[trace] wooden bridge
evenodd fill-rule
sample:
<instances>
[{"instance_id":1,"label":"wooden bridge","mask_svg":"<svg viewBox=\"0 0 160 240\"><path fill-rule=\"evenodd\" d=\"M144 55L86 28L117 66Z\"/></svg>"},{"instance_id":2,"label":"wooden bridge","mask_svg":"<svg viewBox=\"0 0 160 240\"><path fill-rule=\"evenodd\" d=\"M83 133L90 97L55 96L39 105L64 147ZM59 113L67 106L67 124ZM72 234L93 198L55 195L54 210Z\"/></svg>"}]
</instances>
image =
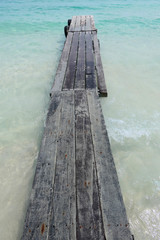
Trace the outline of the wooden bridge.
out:
<instances>
[{"instance_id":1,"label":"wooden bridge","mask_svg":"<svg viewBox=\"0 0 160 240\"><path fill-rule=\"evenodd\" d=\"M37 240L41 239L76 240L100 240L104 239L111 240L124 240L133 239L129 226L119 184L115 166L111 151L110 146L100 102L99 96L107 96L107 93L104 76L97 33L92 16L74 16L69 27L66 28L68 34L57 70L53 87L51 91L51 99L36 168L31 195L26 215L22 239L33 239Z\"/></svg>"}]
</instances>

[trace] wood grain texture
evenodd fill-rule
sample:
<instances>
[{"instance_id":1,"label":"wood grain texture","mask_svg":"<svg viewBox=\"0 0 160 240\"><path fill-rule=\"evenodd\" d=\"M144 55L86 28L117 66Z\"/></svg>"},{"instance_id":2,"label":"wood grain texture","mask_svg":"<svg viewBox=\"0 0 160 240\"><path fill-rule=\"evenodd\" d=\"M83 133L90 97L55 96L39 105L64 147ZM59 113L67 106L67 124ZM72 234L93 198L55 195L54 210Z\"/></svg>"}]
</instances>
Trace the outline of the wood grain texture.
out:
<instances>
[{"instance_id":1,"label":"wood grain texture","mask_svg":"<svg viewBox=\"0 0 160 240\"><path fill-rule=\"evenodd\" d=\"M78 57L77 62L77 69L76 73L75 84L74 89L85 89L85 34L84 32L80 32L79 39Z\"/></svg>"},{"instance_id":2,"label":"wood grain texture","mask_svg":"<svg viewBox=\"0 0 160 240\"><path fill-rule=\"evenodd\" d=\"M98 179L97 177L96 164L94 160L93 169L93 206L92 204L93 210L94 226L93 239L104 240L106 240L104 232L103 220L102 218L101 205L99 195Z\"/></svg>"},{"instance_id":3,"label":"wood grain texture","mask_svg":"<svg viewBox=\"0 0 160 240\"><path fill-rule=\"evenodd\" d=\"M77 16L75 28L75 31L81 31L81 26L80 22L81 20L81 16Z\"/></svg>"},{"instance_id":4,"label":"wood grain texture","mask_svg":"<svg viewBox=\"0 0 160 240\"><path fill-rule=\"evenodd\" d=\"M93 31L97 32L97 29L95 27L94 19L92 15L90 17L90 15L88 16L74 16L73 15L72 20L69 30L69 32L83 31L87 32L88 31Z\"/></svg>"},{"instance_id":5,"label":"wood grain texture","mask_svg":"<svg viewBox=\"0 0 160 240\"><path fill-rule=\"evenodd\" d=\"M98 191L94 166L94 155L92 138L90 124L90 118L88 110L88 105L87 100L86 91L75 91L75 108L76 130L76 177L77 199L77 239L104 239L102 225L102 220L101 215L99 209L99 200L97 197Z\"/></svg>"},{"instance_id":6,"label":"wood grain texture","mask_svg":"<svg viewBox=\"0 0 160 240\"><path fill-rule=\"evenodd\" d=\"M71 26L70 24L69 32L83 31L87 32L88 31L93 31L97 32L97 29L95 27L94 19L92 15L90 16L73 16L72 19Z\"/></svg>"},{"instance_id":7,"label":"wood grain texture","mask_svg":"<svg viewBox=\"0 0 160 240\"><path fill-rule=\"evenodd\" d=\"M115 166L110 147L110 145L103 116L100 103L98 97L97 93L94 91L88 91L87 93L89 109L91 122L91 128L93 139L94 150L96 162L98 181L99 190L101 205L102 214L105 233L106 239L113 240L115 239L120 240L127 240L132 239L132 236L129 227L128 219L127 218L122 196L121 193L117 174Z\"/></svg>"},{"instance_id":8,"label":"wood grain texture","mask_svg":"<svg viewBox=\"0 0 160 240\"><path fill-rule=\"evenodd\" d=\"M94 44L95 60L96 69L97 75L98 91L99 89L100 96L105 96L106 98L107 94L107 90L105 80L104 74L103 67L101 59L100 50L98 41L96 32L93 32L92 35Z\"/></svg>"},{"instance_id":9,"label":"wood grain texture","mask_svg":"<svg viewBox=\"0 0 160 240\"><path fill-rule=\"evenodd\" d=\"M90 16L86 16L86 25L85 30L87 31L91 31L92 29L91 24L91 20Z\"/></svg>"},{"instance_id":10,"label":"wood grain texture","mask_svg":"<svg viewBox=\"0 0 160 240\"><path fill-rule=\"evenodd\" d=\"M74 31L75 29L76 24L77 16L73 16L72 19L70 26L69 31Z\"/></svg>"},{"instance_id":11,"label":"wood grain texture","mask_svg":"<svg viewBox=\"0 0 160 240\"><path fill-rule=\"evenodd\" d=\"M95 68L94 57L92 41L92 36L91 32L86 32L86 61L86 87L87 89L91 89L96 88L96 83L95 72Z\"/></svg>"},{"instance_id":12,"label":"wood grain texture","mask_svg":"<svg viewBox=\"0 0 160 240\"><path fill-rule=\"evenodd\" d=\"M54 192L52 204L53 205L51 218L50 225L49 239L63 239L65 240L76 239L76 196L75 173L75 126L74 103L74 91L64 91L63 94L61 114L59 122L60 126L59 132L58 136L59 136L57 145L56 164L56 169L54 181Z\"/></svg>"},{"instance_id":13,"label":"wood grain texture","mask_svg":"<svg viewBox=\"0 0 160 240\"><path fill-rule=\"evenodd\" d=\"M81 19L81 30L84 31L85 30L86 22L86 16L82 16Z\"/></svg>"},{"instance_id":14,"label":"wood grain texture","mask_svg":"<svg viewBox=\"0 0 160 240\"><path fill-rule=\"evenodd\" d=\"M59 122L61 111L61 92L57 92L59 93L54 93L49 109L46 122L46 126L44 132L37 162L37 166L33 183L31 195L25 221L24 232L22 238L23 240L34 239L48 239L48 233L50 218L51 210L52 206L51 205L53 193L54 178L55 172L56 159L57 143L59 127Z\"/></svg>"},{"instance_id":15,"label":"wood grain texture","mask_svg":"<svg viewBox=\"0 0 160 240\"><path fill-rule=\"evenodd\" d=\"M71 48L70 54L69 56L67 68L64 81L63 86L63 90L67 90L75 88L74 87L75 75L76 71L77 57L78 49L79 33L80 32L75 32L73 36L73 38Z\"/></svg>"},{"instance_id":16,"label":"wood grain texture","mask_svg":"<svg viewBox=\"0 0 160 240\"><path fill-rule=\"evenodd\" d=\"M56 73L54 81L53 86L50 92L50 96L52 96L53 92L56 91L61 91L62 89L62 87L66 71L67 65L68 60L71 46L73 35L73 33L68 33L68 35L64 46L60 60Z\"/></svg>"},{"instance_id":17,"label":"wood grain texture","mask_svg":"<svg viewBox=\"0 0 160 240\"><path fill-rule=\"evenodd\" d=\"M92 31L96 30L95 25L94 19L92 14L90 17L91 25L91 27Z\"/></svg>"}]
</instances>

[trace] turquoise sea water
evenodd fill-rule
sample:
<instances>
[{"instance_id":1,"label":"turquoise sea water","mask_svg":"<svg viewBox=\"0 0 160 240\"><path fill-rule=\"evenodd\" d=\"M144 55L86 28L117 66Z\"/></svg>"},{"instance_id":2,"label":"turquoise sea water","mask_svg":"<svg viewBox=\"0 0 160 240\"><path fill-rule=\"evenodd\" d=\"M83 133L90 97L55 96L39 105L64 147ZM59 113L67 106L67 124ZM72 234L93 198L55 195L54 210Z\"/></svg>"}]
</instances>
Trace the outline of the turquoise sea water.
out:
<instances>
[{"instance_id":1,"label":"turquoise sea water","mask_svg":"<svg viewBox=\"0 0 160 240\"><path fill-rule=\"evenodd\" d=\"M58 62L64 42L63 28L66 24L66 21L74 15L94 15L96 25L101 45L101 53L109 95L108 99L102 99L101 101L115 161L126 208L132 232L137 240L143 240L160 239L160 126L160 103L159 99L160 79L160 2L156 0L118 0L102 0L98 1L92 0L73 1L29 0L0 0L0 7L0 240L20 239L22 233L24 217L30 192L45 119L49 100L49 94Z\"/></svg>"}]
</instances>

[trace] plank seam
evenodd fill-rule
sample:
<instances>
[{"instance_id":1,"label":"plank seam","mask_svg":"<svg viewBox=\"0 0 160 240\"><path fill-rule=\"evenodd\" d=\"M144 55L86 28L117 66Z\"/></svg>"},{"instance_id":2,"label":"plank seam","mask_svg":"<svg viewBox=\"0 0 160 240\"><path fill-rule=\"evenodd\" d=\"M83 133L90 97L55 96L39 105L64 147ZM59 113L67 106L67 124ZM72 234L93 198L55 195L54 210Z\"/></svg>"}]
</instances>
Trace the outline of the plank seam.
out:
<instances>
[{"instance_id":1,"label":"plank seam","mask_svg":"<svg viewBox=\"0 0 160 240\"><path fill-rule=\"evenodd\" d=\"M77 240L77 229L76 231L77 225L76 226L77 220L77 186L76 188L77 184L76 171L76 127L75 112L75 91L73 91L73 113L74 125L73 127L74 131L73 133L75 137L74 152L74 164L75 162L74 167L74 176L75 182L74 180L75 184L75 187L74 185L75 189L75 203L76 211L75 215L76 213L75 220L76 218L75 229L75 235Z\"/></svg>"},{"instance_id":2,"label":"plank seam","mask_svg":"<svg viewBox=\"0 0 160 240\"><path fill-rule=\"evenodd\" d=\"M74 38L74 31L73 33L72 40L70 46L68 57L67 62L67 64L64 77L63 79L61 91L64 91L63 87L65 80L66 74L69 64L69 60L72 47L72 43Z\"/></svg>"},{"instance_id":3,"label":"plank seam","mask_svg":"<svg viewBox=\"0 0 160 240\"><path fill-rule=\"evenodd\" d=\"M98 178L97 169L96 158L95 154L95 150L93 140L92 130L92 126L90 116L89 106L88 99L88 93L87 95L88 90L86 91L87 101L87 106L89 114L90 126L90 133L92 137L92 141L91 139L93 147L94 162L95 166L96 180L98 192L99 205L100 211L102 222L103 231L104 235L104 240L108 240L107 239L105 235L104 221L103 220L102 210L100 198L100 191Z\"/></svg>"},{"instance_id":4,"label":"plank seam","mask_svg":"<svg viewBox=\"0 0 160 240\"><path fill-rule=\"evenodd\" d=\"M97 85L99 93L100 98L101 97L104 96L102 97L107 97L107 89L106 85L104 72L103 67L103 66L100 53L99 41L97 37L97 33L96 35L93 31L92 38L94 50L95 69L97 78Z\"/></svg>"},{"instance_id":5,"label":"plank seam","mask_svg":"<svg viewBox=\"0 0 160 240\"><path fill-rule=\"evenodd\" d=\"M68 39L68 36L67 38L65 42L64 41L64 46L62 51L61 54L58 66L54 77L54 81L52 87L50 91L50 96L52 99L53 92L58 91L62 91L63 85L63 84L65 77L67 67L68 59L70 54L72 42L73 38L73 33L69 33L72 34L71 38L71 42L69 46L68 45L68 50L67 59L65 59L65 62L63 58L65 58L66 52L65 52ZM61 76L61 70L62 72L63 67L65 68L64 75L63 74L59 80L60 75L59 77L60 74ZM62 77L63 79L61 82Z\"/></svg>"},{"instance_id":6,"label":"plank seam","mask_svg":"<svg viewBox=\"0 0 160 240\"><path fill-rule=\"evenodd\" d=\"M78 16L73 16L72 19L71 24L69 29L71 28L72 29L73 28L74 29L76 25L77 17ZM75 21L73 27L72 25L73 17L75 17ZM69 31L70 31L71 30L69 30Z\"/></svg>"},{"instance_id":7,"label":"plank seam","mask_svg":"<svg viewBox=\"0 0 160 240\"><path fill-rule=\"evenodd\" d=\"M53 185L52 198L51 212L50 216L49 223L48 238L50 233L50 228L54 227L50 224L52 219L53 208L54 202L53 204L54 189L54 185L56 176L57 162L57 152L58 144L56 144L56 158L55 167L54 176L52 184L53 184L52 187ZM60 123L62 112L62 103L60 103L61 105L59 119L59 123ZM57 143L59 141L58 138L59 140L59 135L60 125L58 125L59 126L58 129ZM59 92L61 92L60 90Z\"/></svg>"},{"instance_id":8,"label":"plank seam","mask_svg":"<svg viewBox=\"0 0 160 240\"><path fill-rule=\"evenodd\" d=\"M86 88L86 31L85 33L85 90ZM85 20L86 22L86 17Z\"/></svg>"},{"instance_id":9,"label":"plank seam","mask_svg":"<svg viewBox=\"0 0 160 240\"><path fill-rule=\"evenodd\" d=\"M75 129L75 178L76 192L75 190L76 194L76 240L77 238L77 225L79 221L78 218L78 205L77 200L78 202L77 197L77 176L76 172L77 166L76 157L77 159L76 147L77 143L76 138L76 115L75 108L76 110L75 105L75 90L74 93L74 111L75 121L74 125Z\"/></svg>"},{"instance_id":10,"label":"plank seam","mask_svg":"<svg viewBox=\"0 0 160 240\"><path fill-rule=\"evenodd\" d=\"M73 88L74 90L75 84L76 75L77 71L77 67L78 57L79 45L80 33L79 34L78 39L77 52L76 62L75 69L74 77Z\"/></svg>"},{"instance_id":11,"label":"plank seam","mask_svg":"<svg viewBox=\"0 0 160 240\"><path fill-rule=\"evenodd\" d=\"M99 185L101 201L102 213L102 217L104 222L104 226L105 232L107 239L122 239L131 240L131 234L129 226L125 208L123 198L121 191L115 164L114 161L111 150L108 136L107 131L104 120L104 115L103 117L101 105L97 94L93 96L89 90L87 96L88 98L89 104L92 114L90 115L92 120L93 127L96 122L93 119L97 120L94 114L97 109L101 114L101 119L99 119L102 123L98 126L100 127L101 126L102 133L102 137L106 142L106 148L108 148L109 155L107 156L101 161L101 157L100 160L97 154L97 151L99 151L99 148L95 151L96 157L97 169L99 168L98 165L101 165L101 170L97 171L99 178L99 183L102 185ZM113 192L109 190L103 188L103 186L108 186L106 180L110 182L109 173L104 172L103 163L103 162L107 163L106 168L107 166L107 171L113 170L111 186L116 184L116 195L112 194ZM98 144L95 144L95 148L99 147L101 148L100 139L99 137L95 142L94 139L96 135L97 135L95 131L96 128L92 127L93 137L93 141ZM104 195L107 196L106 193L108 193L109 198L107 199L104 198ZM117 210L111 214L111 209L112 211L117 208L118 208L118 210ZM102 179L101 176L106 176L106 179ZM115 200L113 202L113 206L112 205L112 200L115 196ZM94 104L93 98L95 99L97 104ZM109 200L110 196L110 193L113 198ZM112 207L116 206L117 204L116 208L112 208ZM108 226L112 228L109 230ZM92 93L94 93L95 94L96 93L92 91ZM118 204L115 202L118 201ZM94 108L93 112L92 108ZM112 181L116 181L115 183ZM121 237L123 234L123 238Z\"/></svg>"}]
</instances>

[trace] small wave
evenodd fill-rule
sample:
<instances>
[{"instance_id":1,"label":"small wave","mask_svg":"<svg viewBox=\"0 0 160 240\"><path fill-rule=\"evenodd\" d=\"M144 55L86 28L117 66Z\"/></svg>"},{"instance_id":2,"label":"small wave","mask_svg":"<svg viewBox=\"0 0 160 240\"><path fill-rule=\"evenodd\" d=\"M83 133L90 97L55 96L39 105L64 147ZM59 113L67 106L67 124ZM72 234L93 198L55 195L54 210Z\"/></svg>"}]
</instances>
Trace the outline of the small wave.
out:
<instances>
[{"instance_id":1,"label":"small wave","mask_svg":"<svg viewBox=\"0 0 160 240\"><path fill-rule=\"evenodd\" d=\"M156 18L155 20L154 18L154 21L159 23L160 22L160 18Z\"/></svg>"},{"instance_id":2,"label":"small wave","mask_svg":"<svg viewBox=\"0 0 160 240\"><path fill-rule=\"evenodd\" d=\"M108 131L111 138L116 141L123 143L126 139L132 139L137 140L143 137L145 137L147 143L149 142L154 134L156 134L159 129L159 121L153 117L153 119L149 121L144 120L142 122L135 119L131 120L125 120L109 118L107 120Z\"/></svg>"},{"instance_id":3,"label":"small wave","mask_svg":"<svg viewBox=\"0 0 160 240\"><path fill-rule=\"evenodd\" d=\"M67 7L70 9L81 10L87 10L85 9L90 10L95 10L96 8L95 7L83 6L71 6ZM78 15L79 15L79 14L78 13Z\"/></svg>"}]
</instances>

